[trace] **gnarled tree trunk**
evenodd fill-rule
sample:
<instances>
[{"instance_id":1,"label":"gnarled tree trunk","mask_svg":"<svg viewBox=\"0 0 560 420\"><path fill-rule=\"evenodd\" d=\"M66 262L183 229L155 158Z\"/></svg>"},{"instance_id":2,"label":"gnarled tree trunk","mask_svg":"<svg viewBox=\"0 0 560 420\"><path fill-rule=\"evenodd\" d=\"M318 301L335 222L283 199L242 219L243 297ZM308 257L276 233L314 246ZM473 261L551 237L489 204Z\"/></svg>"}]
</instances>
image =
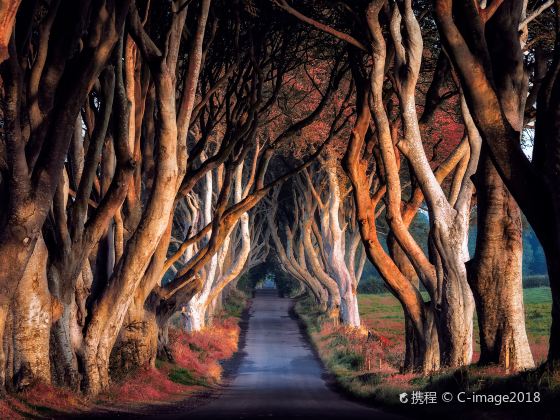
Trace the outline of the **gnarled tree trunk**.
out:
<instances>
[{"instance_id":1,"label":"gnarled tree trunk","mask_svg":"<svg viewBox=\"0 0 560 420\"><path fill-rule=\"evenodd\" d=\"M475 305L471 290L468 284L465 264L468 259L466 245L468 226L468 220L461 220L458 214L455 221L444 227L436 220L430 232L430 244L434 251L436 262L436 270L438 277L438 289L436 293L435 311L442 365L448 367L456 367L470 364L473 352L473 318Z\"/></svg>"},{"instance_id":2,"label":"gnarled tree trunk","mask_svg":"<svg viewBox=\"0 0 560 420\"><path fill-rule=\"evenodd\" d=\"M138 368L144 368L155 367L157 351L158 330L155 313L144 309L144 301L134 299L129 307L125 318L116 344L112 352L110 364L112 374L119 372L126 373Z\"/></svg>"},{"instance_id":3,"label":"gnarled tree trunk","mask_svg":"<svg viewBox=\"0 0 560 420\"><path fill-rule=\"evenodd\" d=\"M13 324L11 330L13 337L13 377L15 388L20 390L37 381L50 383L51 379L49 352L49 344L52 313L51 296L48 289L47 274L47 249L41 235L37 242L20 281L11 308Z\"/></svg>"},{"instance_id":4,"label":"gnarled tree trunk","mask_svg":"<svg viewBox=\"0 0 560 420\"><path fill-rule=\"evenodd\" d=\"M478 229L475 255L468 265L469 280L476 303L480 335L480 364L500 364L515 370L520 370L535 367L525 328L525 317L523 301L522 272L522 230L521 215L516 203L505 186L486 152L480 162L476 180L477 192Z\"/></svg>"},{"instance_id":5,"label":"gnarled tree trunk","mask_svg":"<svg viewBox=\"0 0 560 420\"><path fill-rule=\"evenodd\" d=\"M344 325L352 327L360 327L360 318L358 309L357 292L357 285L355 284L345 261L345 242L344 233L340 226L339 214L340 206L340 192L339 181L336 171L336 166L334 161L329 161L330 165L327 169L329 192L328 207L321 216L322 223L323 242L325 246L330 272L337 283L339 288L340 300L340 313L341 319Z\"/></svg>"},{"instance_id":6,"label":"gnarled tree trunk","mask_svg":"<svg viewBox=\"0 0 560 420\"><path fill-rule=\"evenodd\" d=\"M424 322L423 335L420 337L418 332L414 327L413 322L405 310L405 350L404 361L402 370L405 372L425 372L437 370L440 364L439 344L433 309L432 302L425 302L424 307L425 318ZM389 234L387 241L392 258L401 272L411 283L415 288L419 289L419 279L410 261L392 234Z\"/></svg>"}]
</instances>

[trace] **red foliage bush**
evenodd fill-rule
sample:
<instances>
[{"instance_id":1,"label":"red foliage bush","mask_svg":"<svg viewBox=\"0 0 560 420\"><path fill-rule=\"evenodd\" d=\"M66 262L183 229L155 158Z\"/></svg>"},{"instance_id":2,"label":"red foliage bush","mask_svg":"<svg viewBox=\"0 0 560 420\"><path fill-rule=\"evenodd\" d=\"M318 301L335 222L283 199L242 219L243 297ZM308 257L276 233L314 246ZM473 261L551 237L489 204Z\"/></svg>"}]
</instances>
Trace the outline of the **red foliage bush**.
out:
<instances>
[{"instance_id":1,"label":"red foliage bush","mask_svg":"<svg viewBox=\"0 0 560 420\"><path fill-rule=\"evenodd\" d=\"M35 418L47 412L64 413L75 413L84 411L90 408L89 401L84 397L69 390L56 387L42 383L36 383L15 395L8 395L0 399L0 418L5 419Z\"/></svg>"},{"instance_id":2,"label":"red foliage bush","mask_svg":"<svg viewBox=\"0 0 560 420\"><path fill-rule=\"evenodd\" d=\"M236 352L238 347L239 329L236 319L232 318L217 321L211 326L201 331L192 333L176 330L170 330L170 337L172 352L177 365L190 371L196 376L200 376L210 381L216 382L220 379L221 371L219 360L228 359Z\"/></svg>"},{"instance_id":3,"label":"red foliage bush","mask_svg":"<svg viewBox=\"0 0 560 420\"><path fill-rule=\"evenodd\" d=\"M129 403L133 402L142 403L147 403L161 401L168 401L183 398L185 394L193 388L173 382L168 378L169 368L164 366L161 370L152 368L137 372L129 377L123 383L113 385L107 394L103 394L103 400L114 403Z\"/></svg>"},{"instance_id":4,"label":"red foliage bush","mask_svg":"<svg viewBox=\"0 0 560 420\"><path fill-rule=\"evenodd\" d=\"M221 375L221 368L219 361L231 357L237 349L239 330L236 319L229 318L224 320L216 321L216 323L200 332L189 333L175 329L170 329L169 334L172 352L175 360L175 365L169 364L164 364L158 369L150 369L138 372L132 376L128 377L126 381L114 386L106 396L111 401L117 403L170 401L182 398L187 394L200 389L200 385L184 385L176 383L169 379L169 373L176 368L182 368L187 370L192 374L193 378L200 379L208 383L217 383Z\"/></svg>"}]
</instances>

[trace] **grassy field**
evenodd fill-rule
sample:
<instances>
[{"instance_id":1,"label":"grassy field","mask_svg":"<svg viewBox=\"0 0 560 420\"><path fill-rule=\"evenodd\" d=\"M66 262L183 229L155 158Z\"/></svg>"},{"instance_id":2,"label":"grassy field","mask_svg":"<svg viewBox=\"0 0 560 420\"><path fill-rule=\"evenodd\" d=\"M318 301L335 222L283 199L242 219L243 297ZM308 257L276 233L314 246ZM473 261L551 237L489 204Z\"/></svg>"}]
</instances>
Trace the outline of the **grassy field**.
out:
<instances>
[{"instance_id":1,"label":"grassy field","mask_svg":"<svg viewBox=\"0 0 560 420\"><path fill-rule=\"evenodd\" d=\"M402 307L393 295L387 294L359 294L359 305L362 321L368 329L371 329L387 338L396 346L403 345L404 317ZM551 307L552 303L550 289L546 287L524 289L524 297L527 332L535 361L539 362L545 359L548 349L548 338L551 322ZM474 355L476 360L479 350L478 325L475 314L474 332L475 344Z\"/></svg>"}]
</instances>

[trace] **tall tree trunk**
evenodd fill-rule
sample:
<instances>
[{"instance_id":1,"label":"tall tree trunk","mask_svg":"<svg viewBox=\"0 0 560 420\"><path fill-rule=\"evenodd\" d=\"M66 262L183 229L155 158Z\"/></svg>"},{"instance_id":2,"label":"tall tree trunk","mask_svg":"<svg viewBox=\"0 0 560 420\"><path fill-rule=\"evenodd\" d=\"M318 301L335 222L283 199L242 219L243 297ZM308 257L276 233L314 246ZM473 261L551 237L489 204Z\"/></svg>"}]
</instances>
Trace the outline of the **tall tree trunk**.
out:
<instances>
[{"instance_id":1,"label":"tall tree trunk","mask_svg":"<svg viewBox=\"0 0 560 420\"><path fill-rule=\"evenodd\" d=\"M151 300L147 301L155 284L161 279L162 268L164 264L171 235L173 211L169 218L166 230L161 238L152 258L149 266L140 284L136 290L122 325L117 342L111 354L111 368L123 372L133 369L155 366L158 344L158 328L154 306L150 304Z\"/></svg>"},{"instance_id":2,"label":"tall tree trunk","mask_svg":"<svg viewBox=\"0 0 560 420\"><path fill-rule=\"evenodd\" d=\"M477 306L480 331L481 351L480 364L500 363L517 370L535 367L526 333L522 283L522 228L521 215L518 206L498 174L486 148L480 161L476 179L478 198L478 227L477 244L472 270L471 284ZM519 41L519 13L524 14L522 2L516 1L503 6L488 23L486 29L487 40L493 66L494 81L502 110L512 127L520 134L524 126L524 112L528 89L528 83L523 54Z\"/></svg>"},{"instance_id":3,"label":"tall tree trunk","mask_svg":"<svg viewBox=\"0 0 560 420\"><path fill-rule=\"evenodd\" d=\"M51 296L48 289L47 276L47 250L41 235L40 235L20 281L11 309L13 325L12 329L14 347L13 348L13 365L14 381L16 389L21 389L37 381L50 383L51 378L49 352L49 344L52 312L51 303Z\"/></svg>"},{"instance_id":4,"label":"tall tree trunk","mask_svg":"<svg viewBox=\"0 0 560 420\"><path fill-rule=\"evenodd\" d=\"M106 289L96 304L88 326L84 342L85 370L87 377L87 388L89 393L94 395L108 386L109 380L108 371L110 354L135 291L140 284L158 244L166 229L173 206L176 191L175 187L178 173L176 153L177 131L175 116L175 103L174 86L170 74L163 74L156 83L162 115L159 132L159 144L158 171L155 177L154 186L138 228L127 243L126 250Z\"/></svg>"},{"instance_id":5,"label":"tall tree trunk","mask_svg":"<svg viewBox=\"0 0 560 420\"><path fill-rule=\"evenodd\" d=\"M361 152L370 123L371 118L367 94L363 94L359 102L359 112L348 146L346 154L342 162L345 171L349 177L353 187L353 194L357 220L366 255L379 272L390 291L396 296L403 308L405 316L413 327L419 342L417 354L425 354L424 349L427 345L424 341L426 323L428 316L422 297L418 289L403 274L393 260L385 251L378 238L376 216L376 208L382 196L379 189L371 196L366 170L369 163L361 158ZM428 372L431 366L423 362L418 365L423 367L423 371Z\"/></svg>"},{"instance_id":6,"label":"tall tree trunk","mask_svg":"<svg viewBox=\"0 0 560 420\"><path fill-rule=\"evenodd\" d=\"M186 327L188 332L200 331L206 324L206 305L212 288L222 266L228 248L230 243L230 236L231 232L228 232L224 243L217 253L212 256L209 263L205 268L204 285L201 291L193 296L185 305ZM219 192L221 188L222 175L219 172L215 180L210 170L206 175L206 183L204 193L204 214L206 224L212 223L213 216L213 207L212 203L213 189L215 183ZM236 180L240 181L241 172L237 170Z\"/></svg>"},{"instance_id":7,"label":"tall tree trunk","mask_svg":"<svg viewBox=\"0 0 560 420\"><path fill-rule=\"evenodd\" d=\"M312 219L311 221L312 214L305 213L302 217L303 219L303 229L302 240L308 257L312 272L328 291L328 299L327 306L330 314L338 319L340 315L341 295L337 283L325 272L321 266L319 258L317 255L312 243Z\"/></svg>"},{"instance_id":8,"label":"tall tree trunk","mask_svg":"<svg viewBox=\"0 0 560 420\"><path fill-rule=\"evenodd\" d=\"M41 48L48 48L48 57L56 56L51 63L42 70L40 92L32 92L34 107L41 102L41 126L37 126L33 110L30 110L31 129L31 139L28 143L22 135L19 112L22 108L21 90L11 90L24 80L14 47L10 49L9 69L2 74L4 84L8 86L10 93L6 97L5 129L8 134L10 167L8 180L10 184L6 217L0 229L0 261L10 261L7 267L0 271L0 327L7 309L18 292L18 284L28 275L24 273L37 244L40 240L41 230L52 206L52 200L62 175L68 150L78 115L91 89L110 57L124 25L124 19L128 12L129 2L114 3L108 2L91 5L87 2L68 3L64 14L57 14L48 47L44 44ZM35 299L20 295L22 305L28 305L32 308L47 301L47 292L39 288L34 291L42 296ZM37 322L41 325L36 333L43 338L43 321L40 315L32 311L33 320L15 314L13 318L15 323ZM27 338L24 332L15 332L15 349L19 344L25 351ZM37 369L38 376L43 377L43 362L28 360L31 371ZM82 48L76 48L79 38L83 39ZM35 356L21 355L22 359L38 356L38 350ZM37 277L44 277L46 284L46 271Z\"/></svg>"},{"instance_id":9,"label":"tall tree trunk","mask_svg":"<svg viewBox=\"0 0 560 420\"><path fill-rule=\"evenodd\" d=\"M477 196L478 228L476 249L474 257L468 264L469 280L474 296L477 309L481 351L479 364L497 364L506 365L514 370L520 370L535 367L526 332L522 282L522 227L520 211L515 201L505 186L487 153L483 153L476 178Z\"/></svg>"},{"instance_id":10,"label":"tall tree trunk","mask_svg":"<svg viewBox=\"0 0 560 420\"><path fill-rule=\"evenodd\" d=\"M440 363L439 345L436 325L433 310L432 302L424 302L424 312L426 316L424 323L423 333L421 337L405 309L405 350L404 361L402 370L405 372L420 372L425 373L434 371L439 369ZM393 260L401 272L410 282L415 288L419 289L419 279L414 268L405 253L396 240L393 234L389 233L387 243Z\"/></svg>"},{"instance_id":11,"label":"tall tree trunk","mask_svg":"<svg viewBox=\"0 0 560 420\"><path fill-rule=\"evenodd\" d=\"M556 233L550 233L551 236L556 234L556 237L549 242L551 242L550 246L543 246L546 257L552 297L552 309L551 313L552 317L551 329L549 343L548 361L549 367L556 370L560 369L560 242L560 220L556 229Z\"/></svg>"},{"instance_id":12,"label":"tall tree trunk","mask_svg":"<svg viewBox=\"0 0 560 420\"><path fill-rule=\"evenodd\" d=\"M85 303L87 292L91 288L92 274L87 260L80 275L79 275L75 290L61 288L62 281L57 267L51 266L49 272L49 279L53 296L60 304L60 317L53 320L51 332L51 345L50 352L53 369L53 380L57 385L66 386L74 390L79 390L81 378L79 371L78 361L79 353L82 343L82 330L86 316Z\"/></svg>"},{"instance_id":13,"label":"tall tree trunk","mask_svg":"<svg viewBox=\"0 0 560 420\"><path fill-rule=\"evenodd\" d=\"M433 251L438 279L438 288L436 294L435 311L439 337L441 364L446 367L456 367L471 364L473 350L473 318L475 305L473 295L468 283L465 263L468 259L467 238L468 220L456 220L444 226L436 220L430 232L430 245ZM458 213L456 217L462 217Z\"/></svg>"},{"instance_id":14,"label":"tall tree trunk","mask_svg":"<svg viewBox=\"0 0 560 420\"><path fill-rule=\"evenodd\" d=\"M338 284L341 301L340 306L340 313L341 319L344 325L352 327L360 327L360 319L357 298L357 286L354 282L345 261L345 252L344 233L341 228L339 219L340 199L340 195L339 180L336 173L336 166L335 162L331 161L328 170L329 195L328 208L321 217L322 221L323 242L324 242L330 269L333 277Z\"/></svg>"},{"instance_id":15,"label":"tall tree trunk","mask_svg":"<svg viewBox=\"0 0 560 420\"><path fill-rule=\"evenodd\" d=\"M155 367L157 351L158 329L154 312L149 311L144 308L144 300L134 299L129 308L120 331L117 343L114 348L111 354L111 373L119 372L126 373L132 370L139 368Z\"/></svg>"},{"instance_id":16,"label":"tall tree trunk","mask_svg":"<svg viewBox=\"0 0 560 420\"><path fill-rule=\"evenodd\" d=\"M371 109L380 145L380 150L387 178L388 220L399 244L406 253L434 301L435 316L438 333L441 365L448 367L461 366L470 363L472 352L472 330L474 303L467 281L465 264L468 254L466 247L467 242L469 209L473 186L470 177L477 167L480 139L463 99L461 101L461 109L467 130L471 154L459 190L453 203L448 199L426 157L416 109L415 90L421 65L423 44L421 30L410 2L404 2L404 8L392 7L391 35L395 48L394 86L399 100L402 119L403 136L397 143L399 150L408 160L424 196L430 216L430 232L429 239L432 259L428 260L403 225L400 211L401 193L390 123L385 107L383 90L387 48L378 14L383 8L383 1L369 3L367 15L372 42L373 66L371 80Z\"/></svg>"}]
</instances>

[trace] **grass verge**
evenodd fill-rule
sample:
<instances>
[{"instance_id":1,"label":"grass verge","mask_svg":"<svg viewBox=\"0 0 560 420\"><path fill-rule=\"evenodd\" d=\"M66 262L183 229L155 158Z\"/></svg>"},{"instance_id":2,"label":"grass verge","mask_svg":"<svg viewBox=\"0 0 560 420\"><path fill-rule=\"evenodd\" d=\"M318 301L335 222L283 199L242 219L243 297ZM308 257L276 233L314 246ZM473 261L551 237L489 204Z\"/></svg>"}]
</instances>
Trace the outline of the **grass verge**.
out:
<instances>
[{"instance_id":1,"label":"grass verge","mask_svg":"<svg viewBox=\"0 0 560 420\"><path fill-rule=\"evenodd\" d=\"M551 372L543 367L507 376L502 367L480 367L476 365L441 371L428 376L399 372L404 352L403 334L404 324L398 325L399 308L386 296L375 295L381 308L366 308L369 316L362 314L362 319L367 326L361 330L350 329L334 324L308 299L299 300L293 308L303 323L312 343L325 366L334 377L339 387L346 393L365 402L417 418L424 418L428 413L434 418L447 418L458 410L480 417L494 419L533 418L537 415L544 419L560 418L560 407L556 407L560 397L560 369ZM540 316L546 306L546 296L542 296L543 291L533 289L526 305L529 311L537 310ZM453 400L447 403L442 400L443 393L451 393ZM372 311L376 315L389 317L372 322ZM427 403L434 392L437 398L435 403ZM406 393L407 403L401 403L400 395ZM517 402L506 402L505 399L524 400ZM537 329L533 328L528 334L534 334ZM366 295L366 299L372 300L371 295ZM459 396L464 402L456 401ZM541 293L541 299L536 295Z\"/></svg>"}]
</instances>

